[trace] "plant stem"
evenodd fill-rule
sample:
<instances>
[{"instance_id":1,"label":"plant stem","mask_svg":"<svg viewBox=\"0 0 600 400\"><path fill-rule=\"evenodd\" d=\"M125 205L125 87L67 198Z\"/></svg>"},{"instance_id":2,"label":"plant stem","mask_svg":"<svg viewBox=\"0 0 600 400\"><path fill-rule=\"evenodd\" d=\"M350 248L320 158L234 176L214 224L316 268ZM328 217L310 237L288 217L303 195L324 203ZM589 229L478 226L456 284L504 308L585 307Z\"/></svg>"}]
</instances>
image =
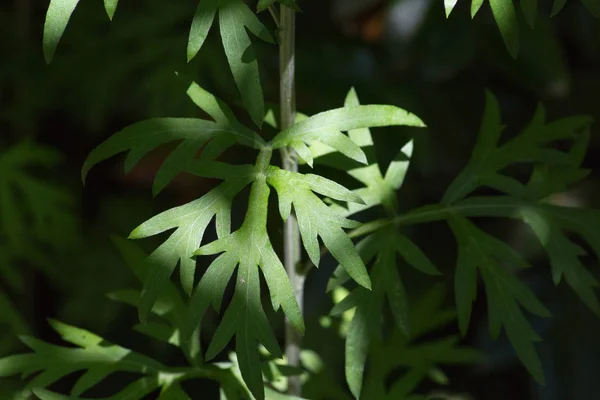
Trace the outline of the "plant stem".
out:
<instances>
[{"instance_id":1,"label":"plant stem","mask_svg":"<svg viewBox=\"0 0 600 400\"><path fill-rule=\"evenodd\" d=\"M295 105L295 11L282 5L279 16L280 46L280 108L281 130L285 130L294 124L296 110ZM303 298L305 275L299 268L301 264L301 247L298 225L295 215L291 213L284 225L284 264L301 311L303 311ZM285 350L289 366L296 367L300 366L300 351L303 337L286 321L285 340ZM296 156L292 149L282 149L281 154L284 169L296 172L298 168ZM299 376L295 375L288 378L288 394L301 397L302 388Z\"/></svg>"}]
</instances>

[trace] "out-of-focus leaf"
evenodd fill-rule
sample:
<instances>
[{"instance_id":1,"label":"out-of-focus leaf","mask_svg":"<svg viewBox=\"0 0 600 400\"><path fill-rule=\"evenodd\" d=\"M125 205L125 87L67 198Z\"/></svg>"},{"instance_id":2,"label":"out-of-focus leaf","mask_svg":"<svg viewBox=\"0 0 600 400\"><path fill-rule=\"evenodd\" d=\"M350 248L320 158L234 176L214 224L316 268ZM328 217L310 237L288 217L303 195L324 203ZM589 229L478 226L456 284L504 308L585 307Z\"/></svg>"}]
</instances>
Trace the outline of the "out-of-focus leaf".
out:
<instances>
[{"instance_id":1,"label":"out-of-focus leaf","mask_svg":"<svg viewBox=\"0 0 600 400\"><path fill-rule=\"evenodd\" d=\"M538 8L537 0L521 0L521 8L527 22L532 29L534 28L537 15L537 6Z\"/></svg>"}]
</instances>

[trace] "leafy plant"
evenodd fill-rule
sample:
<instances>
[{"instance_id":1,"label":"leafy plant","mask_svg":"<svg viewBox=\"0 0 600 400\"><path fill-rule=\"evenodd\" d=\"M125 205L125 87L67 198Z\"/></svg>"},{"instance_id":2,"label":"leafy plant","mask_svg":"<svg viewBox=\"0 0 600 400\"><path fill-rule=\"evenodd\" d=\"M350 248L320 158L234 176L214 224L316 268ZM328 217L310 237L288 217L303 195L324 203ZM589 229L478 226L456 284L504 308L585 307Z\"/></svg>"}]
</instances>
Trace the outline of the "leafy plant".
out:
<instances>
[{"instance_id":1,"label":"leafy plant","mask_svg":"<svg viewBox=\"0 0 600 400\"><path fill-rule=\"evenodd\" d=\"M275 359L283 356L262 301L261 274L265 281L273 311L283 310L287 324L301 334L307 329L296 294L302 289L294 259L294 236L299 236L310 263L317 267L323 254L330 253L339 263L327 289L348 294L335 302L331 315L342 316L340 331L345 340L345 377L353 397L423 399L424 395L415 393L418 383L428 376L441 385L447 380L437 365L476 362L480 354L457 346L457 336L419 343L414 340L455 319L454 311L438 311L443 299L439 291L428 292L416 306L410 306L402 278L407 264L426 275L440 275L439 270L403 228L412 224L446 220L458 244L454 286L459 329L464 336L468 328L480 272L487 297L490 333L496 338L503 327L522 362L537 381L543 381L542 369L533 344L539 339L520 307L545 318L551 313L512 271L527 268L529 263L508 245L473 222L482 216L523 221L547 250L555 284L564 278L591 310L600 315L600 306L593 290L599 284L580 259L589 252L579 244L581 239L600 258L597 211L553 205L548 197L585 178L588 171L581 167L586 151L591 121L588 117L570 117L547 124L543 107L538 109L529 125L518 135L503 141L499 104L491 93L486 94L486 107L479 135L468 164L450 185L440 202L399 213L397 193L403 185L415 143L409 140L387 167L376 158L370 128L397 126L422 128L426 125L416 115L392 105L360 105L356 91L349 91L343 107L312 115L295 114L293 95L293 18L298 7L292 0L260 0L256 9L269 11L278 26L281 52L281 118L265 110L257 63L248 31L270 43L273 37L243 0L201 0L194 16L188 42L188 61L199 52L217 14L223 47L243 102L256 127L266 122L277 130L272 138L241 123L226 104L193 82L186 95L210 118L156 118L132 124L106 140L90 153L82 169L83 181L94 165L125 152L125 172L130 171L145 155L164 144L176 144L155 175L152 193L157 194L182 172L221 182L198 199L160 213L134 229L129 239L140 239L172 232L148 257L128 241L114 239L129 266L142 283L141 290L123 290L108 294L111 299L137 307L141 323L134 330L179 348L190 365L171 368L150 357L111 343L88 331L51 320L51 325L71 347L53 345L27 336L21 339L33 352L0 359L0 377L38 373L26 386L41 399L64 398L47 390L54 382L76 371L85 371L72 388L71 396L80 396L116 371L134 372L142 376L111 398L139 398L160 390L160 398L190 398L180 383L190 379L211 379L220 382L222 398L300 398L297 387L284 381L319 379L319 356L306 350L299 353L306 369L289 357L289 365ZM44 31L44 52L49 62L78 0L51 0ZM517 17L511 0L490 0L490 6L511 55L518 53ZM285 239L285 268L273 245L267 226L272 189L276 192L280 218L287 222ZM342 170L364 186L351 190L319 173L299 171L295 156L311 167L322 163ZM219 313L224 300L228 304L205 352L200 347L202 322L210 306ZM256 156L253 164L223 163L221 155L235 145ZM250 186L243 223L232 230L233 199L244 196ZM349 217L379 206L386 217L361 223ZM533 26L538 8L533 0L521 2L526 20ZM225 350L235 335L235 353L230 353L228 362L210 362ZM386 380L399 366L409 370L386 388ZM183 296L170 279L178 265ZM216 256L203 272L196 271L204 256ZM104 1L110 19L114 14L118 1ZM216 240L208 242L206 233L214 218ZM274 151L280 150L282 167L272 160ZM299 347L299 343L286 337L286 347ZM472 1L472 16L484 2ZM448 15L457 1L445 1ZM231 300L225 295L229 286L234 286ZM556 1L554 13L565 3Z\"/></svg>"}]
</instances>

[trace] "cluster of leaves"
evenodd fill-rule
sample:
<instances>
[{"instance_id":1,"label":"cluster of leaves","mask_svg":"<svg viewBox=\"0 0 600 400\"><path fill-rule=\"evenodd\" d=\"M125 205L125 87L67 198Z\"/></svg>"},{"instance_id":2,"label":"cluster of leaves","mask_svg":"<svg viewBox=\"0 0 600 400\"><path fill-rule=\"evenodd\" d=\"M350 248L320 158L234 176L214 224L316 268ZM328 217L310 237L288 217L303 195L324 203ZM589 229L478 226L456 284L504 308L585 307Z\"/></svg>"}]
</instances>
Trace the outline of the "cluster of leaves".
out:
<instances>
[{"instance_id":1,"label":"cluster of leaves","mask_svg":"<svg viewBox=\"0 0 600 400\"><path fill-rule=\"evenodd\" d=\"M490 331L496 337L503 326L521 360L537 380L544 380L533 343L539 339L521 311L521 306L542 317L551 314L509 270L529 266L515 251L471 222L472 217L500 217L520 220L529 225L548 253L555 283L565 279L591 309L600 314L600 306L592 289L598 284L580 259L588 253L567 234L579 235L600 258L597 211L554 206L545 198L586 177L580 166L587 146L589 118L573 117L546 124L543 108L538 110L529 126L518 136L500 145L501 126L499 105L489 93L482 128L471 161L446 192L441 203L397 216L395 192L401 187L412 151L412 142L407 144L383 174L380 165L362 149L373 145L368 128L395 125L424 126L417 117L393 106L360 106L354 91L348 95L345 107L308 117L300 115L295 125L280 132L269 142L237 120L227 106L194 83L187 95L214 120L187 118L157 118L129 126L103 143L90 154L83 168L83 178L94 164L126 151L125 170L131 169L144 155L164 143L180 142L163 164L155 179L153 190L157 194L181 171L223 181L203 197L155 216L132 231L131 238L145 238L175 229L168 239L153 252L144 263L143 287L140 293L114 294L115 298L137 305L142 323L138 330L179 344L193 365L203 362L200 349L196 347L198 327L209 306L219 311L226 287L235 275L235 293L205 354L206 361L215 357L236 336L236 354L231 364L240 374L245 388L257 398L265 398L259 343L274 357L282 355L261 302L259 269L267 282L273 310L281 308L292 325L302 333L305 324L284 269L270 241L266 227L268 203L272 187L277 193L281 218L286 220L294 206L304 247L312 262L318 266L321 253L318 237L340 264L329 286L333 289L353 279L359 286L332 309L335 315L354 309L346 337L346 377L353 395L406 395L416 375L386 394L378 384L362 383L367 355L393 351L380 343L382 308L388 302L396 328L392 336L397 341L420 332L412 326L399 270L398 256L416 269L434 276L438 271L414 242L397 229L403 225L446 219L458 243L455 289L459 326L465 334L477 288L477 270L482 274L488 300ZM188 45L188 59L192 59L202 46L217 14L225 53L243 101L256 126L264 121L264 104L257 63L247 31L270 43L273 37L242 0L201 0L192 23ZM321 176L287 171L271 164L272 151L289 146L308 164L335 151L367 167L351 168L348 173L366 186L353 192ZM48 62L51 58L78 0L51 0L44 31L44 48ZM178 264L183 289L192 299L185 311L164 311L172 320L171 331L148 321L170 289L169 279ZM491 9L511 55L518 55L518 21L512 0L490 0ZM355 247L343 229L358 227L348 216L381 204L389 218L369 224L360 233L368 235ZM179 377L155 362L134 355L134 365L125 363L127 370L151 371L158 385L167 393ZM31 373L43 368L35 356L61 353L54 347L27 339L36 354L20 356L9 372ZM259 151L255 165L231 165L216 161L220 154L235 144ZM73 343L118 363L132 353L119 347L101 345L100 338L89 336L91 341ZM231 233L231 202L247 185L251 185L245 222ZM50 368L32 381L40 387L64 372L89 367L71 364L68 356L65 368ZM525 163L533 164L533 171L525 184L505 174L508 167ZM195 287L196 256L217 255ZM536 0L521 2L526 21L533 27L537 10ZM85 381L95 383L107 374L106 363L89 371ZM218 240L203 244L204 234L214 216ZM502 196L469 196L481 186L501 191ZM104 0L111 19L118 1ZM273 6L275 0L260 0L259 11ZM589 0L583 2L597 16L597 2ZM571 144L568 151L556 150L555 142ZM472 0L473 17L484 1ZM566 1L555 0L553 14L559 11ZM66 339L74 328L57 327ZM457 1L445 1L448 15ZM292 0L280 1L284 5L294 7ZM365 267L372 262L370 277Z\"/></svg>"},{"instance_id":2,"label":"cluster of leaves","mask_svg":"<svg viewBox=\"0 0 600 400\"><path fill-rule=\"evenodd\" d=\"M410 337L402 330L391 327L391 329L380 328L378 322L374 323L378 328L364 327L378 332L375 339L368 344L369 354L373 361L371 368L366 372L360 398L421 400L433 398L446 398L433 394L427 395L415 393L420 383L428 379L441 386L448 385L449 379L439 366L454 364L473 364L482 360L483 356L480 352L470 348L458 346L459 336L446 336L420 343L421 336L428 335L456 320L456 312L452 309L442 308L445 302L444 285L435 285L430 289L422 294L406 313L405 321L410 327ZM365 319L355 314L361 312L359 307L341 312L338 306L346 302L350 294L343 288L339 286L333 290L334 296L340 299L334 307L334 315L339 313L342 321L341 330L342 336L347 338L356 325L355 319ZM404 373L395 379L391 385L387 384L391 375L400 368L405 369Z\"/></svg>"},{"instance_id":3,"label":"cluster of leaves","mask_svg":"<svg viewBox=\"0 0 600 400\"><path fill-rule=\"evenodd\" d=\"M494 18L509 52L515 59L519 52L519 23L513 0L489 0L489 4ZM528 25L533 29L538 15L538 0L519 0L521 11ZM600 3L596 0L580 0L595 18L600 18ZM567 0L554 0L551 15L552 17L561 11L565 5ZM471 17L474 18L483 4L485 0L471 0ZM447 18L454 9L458 2L457 0L443 0Z\"/></svg>"},{"instance_id":4,"label":"cluster of leaves","mask_svg":"<svg viewBox=\"0 0 600 400\"><path fill-rule=\"evenodd\" d=\"M558 285L563 277L589 308L599 315L599 304L593 290L599 285L596 279L585 267L582 260L589 252L578 244L579 239L583 240L595 255L600 259L600 237L597 232L600 214L597 210L561 206L550 203L551 195L562 191L585 177L589 171L581 168L589 136L590 118L577 116L546 123L543 107L539 107L532 120L518 136L499 144L502 129L499 106L492 93L487 93L486 108L479 137L468 165L449 187L440 204L424 206L386 221L371 224L376 228L392 225L399 226L446 219L457 241L458 251L455 279L455 292L460 330L464 334L468 328L472 306L477 294L477 270L481 273L486 290L490 330L493 337L497 337L503 326L521 360L537 381L543 381L543 372L533 344L540 339L523 315L520 305L538 316L547 317L551 314L524 284L510 271L529 267L528 262L518 255L512 248L475 225L470 219L480 217L499 217L519 220L528 225L547 251L554 281ZM508 167L527 163L533 167L528 180L524 183L506 174ZM468 196L481 187L493 188L503 194L494 196ZM567 146L567 150L561 151L556 148L557 143Z\"/></svg>"},{"instance_id":5,"label":"cluster of leaves","mask_svg":"<svg viewBox=\"0 0 600 400\"><path fill-rule=\"evenodd\" d=\"M221 399L234 400L251 398L252 394L243 377L238 353L229 353L229 361L203 365L198 355L198 347L188 345L181 333L185 326L186 307L184 299L175 286L169 283L151 311L151 322L134 325L134 330L155 340L170 344L184 354L190 365L178 367L167 366L152 358L108 341L92 332L53 320L49 321L51 326L69 346L50 344L23 334L20 339L35 352L0 358L0 378L20 374L25 377L34 375L21 394L33 393L42 400L89 399L84 394L99 387L108 376L117 372L127 372L139 375L120 391L111 395L106 399L139 399L152 394L161 399L191 399L181 385L186 381L196 379L210 379L220 383ZM456 346L458 338L452 336L420 344L414 342L418 337L430 333L454 320L454 310L440 309L444 300L442 286L436 286L421 297L410 311L408 317L413 336L410 340L400 330L394 330L382 341L372 343L371 351L378 360L385 360L367 373L364 393L368 398L421 399L430 397L412 394L420 382L428 378L440 385L447 385L448 379L439 366L445 364L460 364L477 362L482 356L476 350ZM329 372L320 356L311 350L303 350L301 357L305 370L290 368L285 361L276 359L262 346L260 352L264 359L255 368L261 372L266 398L276 400L299 400L299 398L282 394L286 390L287 376L300 373L304 382L308 384L331 379ZM149 272L144 267L145 253L130 241L113 236L113 242L133 273L142 283ZM68 375L80 371L84 371L73 385L68 396L49 391L46 387ZM126 289L108 293L110 299L135 307L139 302L139 290ZM335 328L342 337L346 335L353 318L354 311L346 311L341 315L340 324L327 323L329 329ZM347 399L348 395L340 386L332 386L329 381L326 385L317 385L324 396ZM407 368L407 372L387 391L385 382L388 376L400 367ZM339 287L333 291L335 301L339 304L349 292Z\"/></svg>"},{"instance_id":6,"label":"cluster of leaves","mask_svg":"<svg viewBox=\"0 0 600 400\"><path fill-rule=\"evenodd\" d=\"M268 43L275 43L273 36L263 24L258 17L243 0L203 0L199 3L191 24L187 49L187 58L190 62L203 46L217 14L222 45L235 81L243 102L255 124L261 126L264 114L264 103L259 75L258 61L254 52L248 31L260 39ZM59 42L80 0L51 0L47 13L44 28L44 52L47 63L51 62ZM260 0L257 5L257 11L262 11L272 7L277 2L292 9L299 10L294 0ZM112 20L118 5L118 0L104 0L105 9L108 17Z\"/></svg>"},{"instance_id":7,"label":"cluster of leaves","mask_svg":"<svg viewBox=\"0 0 600 400\"><path fill-rule=\"evenodd\" d=\"M317 175L289 172L270 164L272 150L287 146L307 146L318 140L360 163L367 159L360 147L340 131L380 126L400 125L423 126L422 122L412 114L392 106L370 106L352 105L318 114L300 121L289 129L279 132L268 144L257 134L240 124L226 105L194 83L188 89L189 98L215 120L183 118L162 118L139 122L119 132L92 151L84 164L83 175L96 163L122 152L129 152L124 166L128 169L155 147L174 140L182 141L164 162L156 176L154 187L156 193L179 173L185 171L199 176L219 179L224 181L199 199L159 214L132 231L131 238L142 238L175 229L169 238L150 255L147 264L149 270L140 297L139 307L141 319L144 323L178 263L184 291L192 296L183 333L186 338L194 332L210 304L218 311L226 287L238 266L235 294L206 353L206 358L211 359L222 351L235 334L236 338L236 352L242 376L256 398L263 397L262 375L256 366L260 361L256 343L262 343L270 353L276 356L281 354L262 307L258 270L262 271L269 289L272 305L275 311L281 307L292 325L302 333L305 327L286 273L270 242L266 227L268 201L271 187L277 191L281 217L285 220L290 214L292 205L297 216L304 246L314 263L318 266L319 256L318 236L351 277L363 287L370 288L371 284L363 260L342 228L357 227L356 222L347 219L328 206L315 194L320 194L339 201L362 202L361 197L334 182ZM260 150L255 165L228 165L215 160L223 151L235 144ZM251 188L246 217L241 227L232 234L230 216L232 199L249 183ZM191 256L220 254L211 264L194 290L196 264ZM218 240L200 247L206 229L214 216Z\"/></svg>"}]
</instances>

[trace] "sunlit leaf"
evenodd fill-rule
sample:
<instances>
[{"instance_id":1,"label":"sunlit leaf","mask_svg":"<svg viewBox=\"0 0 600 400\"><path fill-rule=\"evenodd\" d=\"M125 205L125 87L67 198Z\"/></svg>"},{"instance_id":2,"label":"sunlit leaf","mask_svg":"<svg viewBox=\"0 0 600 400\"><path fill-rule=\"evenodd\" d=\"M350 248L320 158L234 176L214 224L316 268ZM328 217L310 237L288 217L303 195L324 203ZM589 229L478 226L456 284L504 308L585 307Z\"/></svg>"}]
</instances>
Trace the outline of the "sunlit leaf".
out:
<instances>
[{"instance_id":1,"label":"sunlit leaf","mask_svg":"<svg viewBox=\"0 0 600 400\"><path fill-rule=\"evenodd\" d=\"M51 0L47 12L44 26L43 43L45 59L47 63L51 62L54 56L58 44L62 36L70 18L79 1L80 0Z\"/></svg>"},{"instance_id":2,"label":"sunlit leaf","mask_svg":"<svg viewBox=\"0 0 600 400\"><path fill-rule=\"evenodd\" d=\"M119 0L104 0L104 3L107 14L110 20L112 20L114 16Z\"/></svg>"},{"instance_id":3,"label":"sunlit leaf","mask_svg":"<svg viewBox=\"0 0 600 400\"><path fill-rule=\"evenodd\" d=\"M229 65L245 106L256 125L261 126L264 115L264 103L259 76L258 63L247 30L266 42L273 42L271 35L257 17L242 0L201 0L199 4L191 26L187 53L188 61L194 58L203 45L217 13L219 14L219 24L222 42Z\"/></svg>"},{"instance_id":4,"label":"sunlit leaf","mask_svg":"<svg viewBox=\"0 0 600 400\"><path fill-rule=\"evenodd\" d=\"M198 325L210 302L219 308L224 289L232 275L235 268L239 263L235 294L219 326L207 351L206 358L211 359L221 352L235 334L236 338L236 351L242 375L246 384L257 399L265 398L260 367L260 359L257 346L261 342L272 355L279 356L281 352L262 308L260 295L259 266L266 279L274 309L281 307L292 325L301 332L305 331L301 313L283 266L272 248L266 228L268 198L270 190L265 180L257 179L253 184L246 218L240 229L230 235L221 238L200 248L195 255L206 255L222 253L211 265L201 280L192 298L190 305L188 333Z\"/></svg>"},{"instance_id":5,"label":"sunlit leaf","mask_svg":"<svg viewBox=\"0 0 600 400\"><path fill-rule=\"evenodd\" d=\"M513 0L490 0L490 4L494 18L499 28L504 41L507 48L512 57L516 58L518 54L520 45L519 43L518 22L513 4Z\"/></svg>"}]
</instances>

